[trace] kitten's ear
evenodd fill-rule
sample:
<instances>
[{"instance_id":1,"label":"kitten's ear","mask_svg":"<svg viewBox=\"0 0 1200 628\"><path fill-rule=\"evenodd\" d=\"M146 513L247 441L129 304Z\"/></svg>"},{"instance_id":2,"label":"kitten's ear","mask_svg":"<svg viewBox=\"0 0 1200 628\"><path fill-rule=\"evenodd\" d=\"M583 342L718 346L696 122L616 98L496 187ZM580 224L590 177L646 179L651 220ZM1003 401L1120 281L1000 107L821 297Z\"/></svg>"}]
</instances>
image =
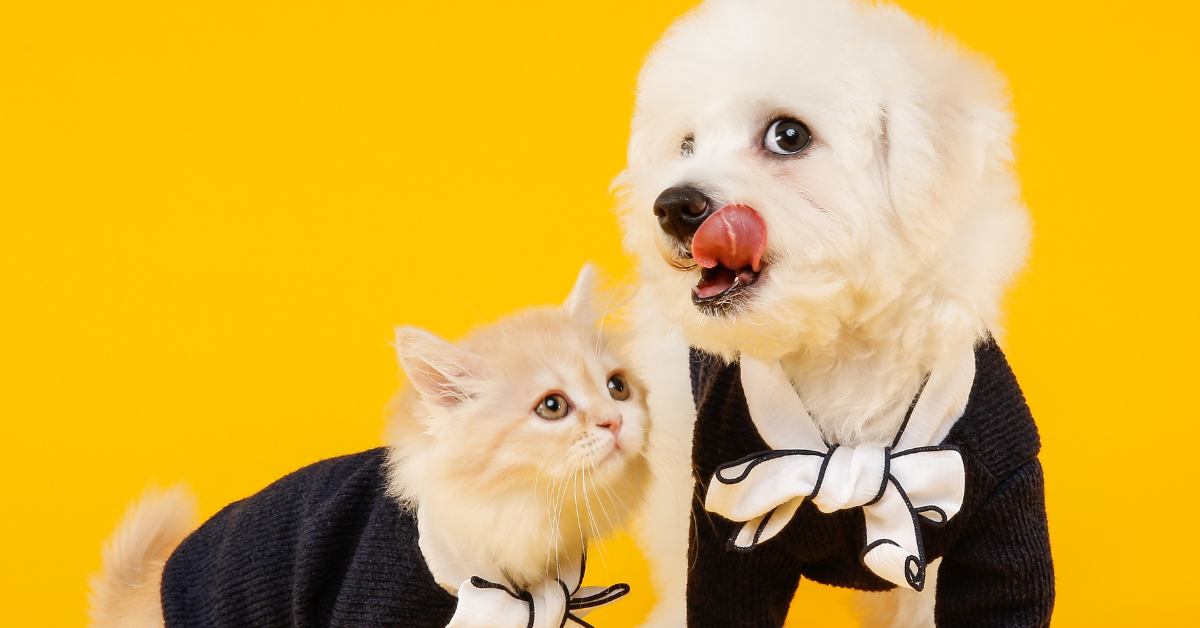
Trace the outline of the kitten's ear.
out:
<instances>
[{"instance_id":1,"label":"kitten's ear","mask_svg":"<svg viewBox=\"0 0 1200 628\"><path fill-rule=\"evenodd\" d=\"M473 399L476 385L486 376L484 365L478 357L426 331L412 327L400 327L396 329L395 345L401 367L414 387L426 402L445 409L454 409Z\"/></svg>"},{"instance_id":2,"label":"kitten's ear","mask_svg":"<svg viewBox=\"0 0 1200 628\"><path fill-rule=\"evenodd\" d=\"M589 262L584 264L579 273L572 289L563 305L564 311L569 315L589 325L596 325L603 314L599 309L596 300L596 292L597 272L595 266Z\"/></svg>"}]
</instances>

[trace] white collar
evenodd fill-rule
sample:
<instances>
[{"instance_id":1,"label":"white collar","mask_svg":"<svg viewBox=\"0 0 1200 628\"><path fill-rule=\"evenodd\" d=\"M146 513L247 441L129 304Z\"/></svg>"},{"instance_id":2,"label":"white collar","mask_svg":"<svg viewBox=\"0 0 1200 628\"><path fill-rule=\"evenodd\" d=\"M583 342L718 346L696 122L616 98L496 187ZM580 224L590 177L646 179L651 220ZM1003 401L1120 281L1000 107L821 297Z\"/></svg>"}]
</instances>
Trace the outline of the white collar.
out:
<instances>
[{"instance_id":1,"label":"white collar","mask_svg":"<svg viewBox=\"0 0 1200 628\"><path fill-rule=\"evenodd\" d=\"M965 410L975 374L974 349L962 353L954 363L929 375L891 445L864 444L853 447L828 446L778 362L764 363L744 355L741 359L741 378L751 419L770 450L719 466L710 483L704 507L735 522L744 522L729 540L729 548L745 552L781 532L804 501L811 500L823 513L863 506L866 521L867 543L862 556L864 564L883 579L919 590L923 588L926 563L920 536L919 517L940 526L960 511L965 489L965 469L960 453L953 447L940 445Z\"/></svg>"},{"instance_id":2,"label":"white collar","mask_svg":"<svg viewBox=\"0 0 1200 628\"><path fill-rule=\"evenodd\" d=\"M743 355L740 360L741 380L752 420L763 439L773 449L829 449L779 361L767 363ZM919 401L899 430L899 438L891 446L896 451L939 444L964 412L975 375L975 357L973 349L962 353L954 363L931 374L919 394Z\"/></svg>"}]
</instances>

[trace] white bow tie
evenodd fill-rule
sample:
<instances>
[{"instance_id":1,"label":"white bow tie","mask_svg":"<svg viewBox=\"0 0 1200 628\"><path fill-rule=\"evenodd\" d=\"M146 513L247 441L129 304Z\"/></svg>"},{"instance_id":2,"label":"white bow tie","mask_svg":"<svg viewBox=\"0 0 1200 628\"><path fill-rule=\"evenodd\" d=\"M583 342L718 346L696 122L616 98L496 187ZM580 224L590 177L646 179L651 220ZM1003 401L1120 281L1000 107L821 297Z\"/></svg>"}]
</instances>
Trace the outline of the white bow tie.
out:
<instances>
[{"instance_id":1,"label":"white bow tie","mask_svg":"<svg viewBox=\"0 0 1200 628\"><path fill-rule=\"evenodd\" d=\"M549 581L531 591L518 592L503 585L477 577L473 577L458 588L458 606L447 628L562 628L568 619L585 628L594 628L581 618L595 608L613 602L627 594L631 587L623 583L607 587L579 587L577 579L573 587L561 580ZM581 560L580 581L582 577L582 564Z\"/></svg>"},{"instance_id":2,"label":"white bow tie","mask_svg":"<svg viewBox=\"0 0 1200 628\"><path fill-rule=\"evenodd\" d=\"M586 567L586 551L577 559L560 566L557 578L552 577L528 590L522 590L506 585L507 579L498 570L488 567L469 568L452 545L423 518L418 507L419 547L436 582L458 596L458 605L446 628L563 628L568 619L585 628L593 628L581 618L595 608L614 602L630 592L629 585L621 583L607 587L580 587Z\"/></svg>"},{"instance_id":3,"label":"white bow tie","mask_svg":"<svg viewBox=\"0 0 1200 628\"><path fill-rule=\"evenodd\" d=\"M811 500L823 513L863 506L867 540L860 559L875 574L897 585L923 590L926 564L917 517L942 525L960 511L965 489L965 470L961 454L951 446L938 446L964 411L975 374L974 350L964 353L952 367L933 373L919 393L891 445L862 444L855 447L828 446L778 362L766 364L743 355L740 361L742 384L752 420L764 440L772 449L719 466L710 484L704 508L735 522L744 522L729 540L728 549L747 551L780 533L804 501Z\"/></svg>"}]
</instances>

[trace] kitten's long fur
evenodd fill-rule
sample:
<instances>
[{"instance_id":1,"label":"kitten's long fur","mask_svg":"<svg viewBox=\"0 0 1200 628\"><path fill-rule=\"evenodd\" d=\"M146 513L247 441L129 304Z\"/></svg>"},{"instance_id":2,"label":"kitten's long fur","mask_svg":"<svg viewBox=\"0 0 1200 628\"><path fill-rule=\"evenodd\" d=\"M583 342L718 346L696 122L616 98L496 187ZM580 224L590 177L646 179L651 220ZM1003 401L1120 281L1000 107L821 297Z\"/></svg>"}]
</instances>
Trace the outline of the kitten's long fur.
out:
<instances>
[{"instance_id":1,"label":"kitten's long fur","mask_svg":"<svg viewBox=\"0 0 1200 628\"><path fill-rule=\"evenodd\" d=\"M629 367L617 335L598 326L602 316L591 267L586 265L563 307L533 308L480 329L456 346L412 327L397 329L397 351L411 383L394 401L388 433L389 492L407 507L416 510L453 543L470 568L493 567L521 588L558 575L558 563L578 558L588 540L601 538L631 518L647 481L646 434L649 424L642 381ZM92 579L91 615L94 628L162 628L163 622L159 586L165 561L196 524L195 498L178 487L164 492L152 488L128 512L105 547L103 571ZM571 413L554 421L539 418L531 409L549 392L561 393L571 404ZM618 399L605 387L614 372L625 376L630 398Z\"/></svg>"},{"instance_id":2,"label":"kitten's long fur","mask_svg":"<svg viewBox=\"0 0 1200 628\"><path fill-rule=\"evenodd\" d=\"M130 506L114 534L104 545L102 571L91 579L92 591L89 598L92 625L98 628L161 628L163 624L159 587L163 566L174 549L196 526L198 518L195 498L180 485L164 491L152 486L136 503Z\"/></svg>"}]
</instances>

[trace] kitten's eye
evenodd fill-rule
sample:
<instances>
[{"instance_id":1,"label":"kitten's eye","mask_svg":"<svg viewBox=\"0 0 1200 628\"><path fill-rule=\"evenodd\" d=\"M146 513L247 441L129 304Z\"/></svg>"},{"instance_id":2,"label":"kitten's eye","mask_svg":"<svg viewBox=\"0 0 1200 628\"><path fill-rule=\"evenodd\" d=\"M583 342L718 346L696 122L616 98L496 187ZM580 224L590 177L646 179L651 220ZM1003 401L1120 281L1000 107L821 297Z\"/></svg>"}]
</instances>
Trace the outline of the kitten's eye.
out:
<instances>
[{"instance_id":1,"label":"kitten's eye","mask_svg":"<svg viewBox=\"0 0 1200 628\"><path fill-rule=\"evenodd\" d=\"M689 135L683 139L680 148L680 155L685 158L691 157L694 151L694 136Z\"/></svg>"},{"instance_id":2,"label":"kitten's eye","mask_svg":"<svg viewBox=\"0 0 1200 628\"><path fill-rule=\"evenodd\" d=\"M535 409L534 412L544 419L555 420L565 417L569 412L569 407L564 397L560 394L554 393L543 398Z\"/></svg>"},{"instance_id":3,"label":"kitten's eye","mask_svg":"<svg viewBox=\"0 0 1200 628\"><path fill-rule=\"evenodd\" d=\"M629 399L631 392L624 376L618 373L612 375L607 382L607 387L610 395L614 400L623 401Z\"/></svg>"},{"instance_id":4,"label":"kitten's eye","mask_svg":"<svg viewBox=\"0 0 1200 628\"><path fill-rule=\"evenodd\" d=\"M809 146L811 142L811 135L807 127L801 122L792 118L781 118L771 123L764 137L764 147L771 152L782 155L789 155L799 153Z\"/></svg>"}]
</instances>

